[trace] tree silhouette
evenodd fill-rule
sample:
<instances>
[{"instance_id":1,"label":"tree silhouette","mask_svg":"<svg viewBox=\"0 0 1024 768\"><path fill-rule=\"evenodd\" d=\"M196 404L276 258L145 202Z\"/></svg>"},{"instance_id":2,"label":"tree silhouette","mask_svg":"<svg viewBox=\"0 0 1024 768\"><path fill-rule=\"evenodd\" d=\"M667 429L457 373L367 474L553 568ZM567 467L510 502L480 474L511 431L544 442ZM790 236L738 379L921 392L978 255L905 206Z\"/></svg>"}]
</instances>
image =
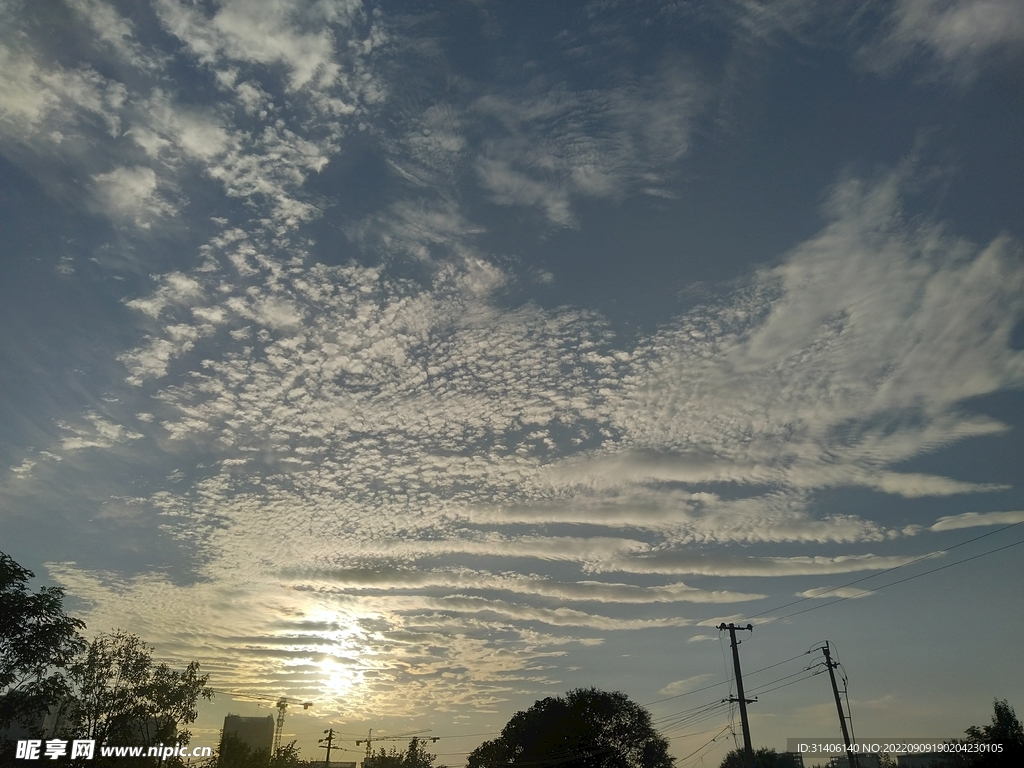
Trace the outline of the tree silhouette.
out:
<instances>
[{"instance_id":1,"label":"tree silhouette","mask_svg":"<svg viewBox=\"0 0 1024 768\"><path fill-rule=\"evenodd\" d=\"M44 587L34 594L26 586L35 573L22 567L6 554L0 552L0 728L4 728L15 722L27 725L38 719L67 694L68 686L63 671L85 644L78 632L86 626L81 620L69 617L63 611L64 592L59 587Z\"/></svg>"},{"instance_id":2,"label":"tree silhouette","mask_svg":"<svg viewBox=\"0 0 1024 768\"><path fill-rule=\"evenodd\" d=\"M400 752L394 748L388 752L382 747L378 753L372 754L370 758L363 761L363 768L433 768L436 756L426 751L421 740L415 737L412 738L406 751Z\"/></svg>"},{"instance_id":3,"label":"tree silhouette","mask_svg":"<svg viewBox=\"0 0 1024 768\"><path fill-rule=\"evenodd\" d=\"M654 730L648 712L620 692L612 693L589 688L572 690L563 697L551 697L538 701L528 710L515 713L498 738L484 743L469 755L466 768L492 768L505 765L557 765L566 768L672 768L675 759L668 755L668 741Z\"/></svg>"},{"instance_id":4,"label":"tree silhouette","mask_svg":"<svg viewBox=\"0 0 1024 768\"><path fill-rule=\"evenodd\" d=\"M403 753L398 752L396 748L392 747L389 753L382 746L378 753L374 753L362 762L363 768L402 768L403 762Z\"/></svg>"},{"instance_id":5,"label":"tree silhouette","mask_svg":"<svg viewBox=\"0 0 1024 768\"><path fill-rule=\"evenodd\" d=\"M151 649L136 635L118 631L96 637L70 668L71 698L66 708L67 730L79 738L95 739L97 743L136 745L148 747L160 744L188 744L191 733L179 727L193 723L198 715L196 707L199 698L211 699L212 691L205 686L209 676L200 676L198 662L192 662L182 671L173 670L165 664L153 664Z\"/></svg>"},{"instance_id":6,"label":"tree silhouette","mask_svg":"<svg viewBox=\"0 0 1024 768\"><path fill-rule=\"evenodd\" d=\"M967 742L971 744L1001 745L1001 752L982 752L976 754L969 764L983 768L1000 768L1004 766L1019 766L1024 764L1024 728L1007 700L995 700L991 725L971 726L966 729Z\"/></svg>"},{"instance_id":7,"label":"tree silhouette","mask_svg":"<svg viewBox=\"0 0 1024 768\"><path fill-rule=\"evenodd\" d=\"M210 764L210 768L297 768L303 764L299 758L299 749L294 741L279 748L273 756L268 748L253 749L232 732L223 733L216 757Z\"/></svg>"},{"instance_id":8,"label":"tree silhouette","mask_svg":"<svg viewBox=\"0 0 1024 768\"><path fill-rule=\"evenodd\" d=\"M402 758L402 768L433 768L436 756L427 752L420 739L413 737L410 742L408 748Z\"/></svg>"},{"instance_id":9,"label":"tree silhouette","mask_svg":"<svg viewBox=\"0 0 1024 768\"><path fill-rule=\"evenodd\" d=\"M753 768L783 768L787 764L774 748L760 748L753 751ZM740 749L734 749L727 753L719 768L746 768L744 751Z\"/></svg>"}]
</instances>

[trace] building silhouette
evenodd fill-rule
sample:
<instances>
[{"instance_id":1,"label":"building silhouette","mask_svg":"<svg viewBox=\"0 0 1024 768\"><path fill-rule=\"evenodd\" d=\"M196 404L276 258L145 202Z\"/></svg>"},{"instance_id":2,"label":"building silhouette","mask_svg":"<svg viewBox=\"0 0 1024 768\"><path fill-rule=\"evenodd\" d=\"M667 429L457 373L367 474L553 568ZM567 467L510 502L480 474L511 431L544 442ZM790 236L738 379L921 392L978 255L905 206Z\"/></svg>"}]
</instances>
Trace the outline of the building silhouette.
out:
<instances>
[{"instance_id":1,"label":"building silhouette","mask_svg":"<svg viewBox=\"0 0 1024 768\"><path fill-rule=\"evenodd\" d=\"M275 724L273 716L258 717L244 716L228 714L224 720L223 737L232 734L253 751L264 750L269 754L273 746Z\"/></svg>"}]
</instances>

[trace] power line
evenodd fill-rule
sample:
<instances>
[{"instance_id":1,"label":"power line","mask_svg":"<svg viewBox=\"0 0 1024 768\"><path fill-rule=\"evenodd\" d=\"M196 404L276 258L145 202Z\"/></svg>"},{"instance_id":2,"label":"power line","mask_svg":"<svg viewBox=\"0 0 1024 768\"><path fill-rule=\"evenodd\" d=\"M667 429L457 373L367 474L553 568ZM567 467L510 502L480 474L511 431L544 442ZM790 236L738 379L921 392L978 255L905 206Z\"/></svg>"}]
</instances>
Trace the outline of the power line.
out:
<instances>
[{"instance_id":1,"label":"power line","mask_svg":"<svg viewBox=\"0 0 1024 768\"><path fill-rule=\"evenodd\" d=\"M746 673L747 677L750 677L764 671L798 659L809 654L812 651L806 651L798 655L785 660L768 665L752 672Z\"/></svg>"},{"instance_id":2,"label":"power line","mask_svg":"<svg viewBox=\"0 0 1024 768\"><path fill-rule=\"evenodd\" d=\"M661 723L657 726L659 731L664 734L676 728L692 726L719 716L727 709L728 701L718 701L707 705L692 713L683 716L673 720Z\"/></svg>"},{"instance_id":3,"label":"power line","mask_svg":"<svg viewBox=\"0 0 1024 768\"><path fill-rule=\"evenodd\" d=\"M1008 530L1024 523L1024 521L1020 521L995 530L984 533L949 547L932 552L907 562L881 571L875 572L847 583L823 591L812 597L803 597L797 600L749 616L750 619L759 617L772 612L784 609L809 600L816 599L825 594L836 591L891 572L937 556L982 539Z\"/></svg>"},{"instance_id":4,"label":"power line","mask_svg":"<svg viewBox=\"0 0 1024 768\"><path fill-rule=\"evenodd\" d=\"M713 706L721 703L721 699L703 704L688 709L652 718L651 722L654 724L669 720L673 718L689 715L703 710L710 706Z\"/></svg>"},{"instance_id":5,"label":"power line","mask_svg":"<svg viewBox=\"0 0 1024 768\"><path fill-rule=\"evenodd\" d=\"M865 590L865 593L874 592L924 576L934 573L1017 546L1024 544L1024 539L961 560L943 565L936 568L889 583L881 585L871 590ZM855 596L844 596L820 605L815 605L805 609L780 616L769 618L765 623L791 617L836 604L851 599Z\"/></svg>"},{"instance_id":6,"label":"power line","mask_svg":"<svg viewBox=\"0 0 1024 768\"><path fill-rule=\"evenodd\" d=\"M702 692L731 683L731 679L714 683L679 694L668 697L643 704L644 707L649 707L657 704ZM809 654L812 651L806 651L798 655L766 666L745 674L750 677L759 673L783 664L793 661Z\"/></svg>"},{"instance_id":7,"label":"power line","mask_svg":"<svg viewBox=\"0 0 1024 768\"><path fill-rule=\"evenodd\" d=\"M731 727L728 725L720 730L717 735L702 745L692 752L681 759L680 762L686 761L711 744L717 741L718 738L728 730Z\"/></svg>"},{"instance_id":8,"label":"power line","mask_svg":"<svg viewBox=\"0 0 1024 768\"><path fill-rule=\"evenodd\" d=\"M776 683L801 675L809 671L806 667L795 673L777 679L761 685L751 690L750 693L760 692Z\"/></svg>"},{"instance_id":9,"label":"power line","mask_svg":"<svg viewBox=\"0 0 1024 768\"><path fill-rule=\"evenodd\" d=\"M439 738L453 739L460 738L464 738L484 736L495 735L500 735L503 731L494 731L496 732L491 732L468 734L462 734L450 736L436 737Z\"/></svg>"},{"instance_id":10,"label":"power line","mask_svg":"<svg viewBox=\"0 0 1024 768\"><path fill-rule=\"evenodd\" d=\"M687 738L713 732L714 731L720 731L720 729L716 727L711 728L700 731L682 734L678 734L669 738Z\"/></svg>"}]
</instances>

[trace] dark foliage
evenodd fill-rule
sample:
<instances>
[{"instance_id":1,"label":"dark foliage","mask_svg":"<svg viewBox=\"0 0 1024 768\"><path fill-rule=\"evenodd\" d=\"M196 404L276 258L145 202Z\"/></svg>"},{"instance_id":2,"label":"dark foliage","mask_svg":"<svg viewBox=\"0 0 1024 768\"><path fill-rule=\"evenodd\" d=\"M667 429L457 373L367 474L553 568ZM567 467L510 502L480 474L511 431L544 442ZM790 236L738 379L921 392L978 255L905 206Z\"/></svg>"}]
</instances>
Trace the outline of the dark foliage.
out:
<instances>
[{"instance_id":1,"label":"dark foliage","mask_svg":"<svg viewBox=\"0 0 1024 768\"><path fill-rule=\"evenodd\" d=\"M72 695L65 712L67 731L79 738L95 739L97 743L151 746L189 743L191 733L181 727L195 722L199 697L210 699L213 693L205 686L209 676L200 676L198 662L192 662L182 671L173 670L165 664L154 664L151 650L138 636L120 631L98 636L69 668Z\"/></svg>"},{"instance_id":2,"label":"dark foliage","mask_svg":"<svg viewBox=\"0 0 1024 768\"><path fill-rule=\"evenodd\" d=\"M211 764L211 768L296 768L303 764L299 759L299 750L295 745L294 741L278 749L276 753L272 756L269 749L252 749L233 733L223 734L217 755Z\"/></svg>"},{"instance_id":3,"label":"dark foliage","mask_svg":"<svg viewBox=\"0 0 1024 768\"><path fill-rule=\"evenodd\" d=\"M784 768L787 764L775 749L767 748L760 748L753 751L753 768ZM727 753L719 768L746 768L743 749L735 749Z\"/></svg>"},{"instance_id":4,"label":"dark foliage","mask_svg":"<svg viewBox=\"0 0 1024 768\"><path fill-rule=\"evenodd\" d=\"M436 756L427 752L421 741L417 738L412 738L406 751L400 752L393 748L387 753L382 747L379 752L362 762L363 768L433 768Z\"/></svg>"},{"instance_id":5,"label":"dark foliage","mask_svg":"<svg viewBox=\"0 0 1024 768\"><path fill-rule=\"evenodd\" d=\"M991 725L971 726L966 729L967 743L978 745L1001 745L1002 752L987 752L977 753L972 759L970 764L982 768L998 768L1024 765L1024 729L1013 708L1006 700L995 700Z\"/></svg>"},{"instance_id":6,"label":"dark foliage","mask_svg":"<svg viewBox=\"0 0 1024 768\"><path fill-rule=\"evenodd\" d=\"M50 707L58 703L69 692L64 670L85 645L78 632L86 626L81 620L69 617L63 611L64 592L58 587L44 587L34 594L28 588L28 582L35 574L21 566L6 554L0 552L0 729L14 722L29 726L40 719Z\"/></svg>"},{"instance_id":7,"label":"dark foliage","mask_svg":"<svg viewBox=\"0 0 1024 768\"><path fill-rule=\"evenodd\" d=\"M563 697L551 697L538 701L528 710L516 713L505 727L500 737L484 743L469 755L467 768L491 768L508 765L557 765L566 768L672 768L675 759L668 755L668 741L654 729L648 712L620 692L611 693L589 688L570 691Z\"/></svg>"}]
</instances>

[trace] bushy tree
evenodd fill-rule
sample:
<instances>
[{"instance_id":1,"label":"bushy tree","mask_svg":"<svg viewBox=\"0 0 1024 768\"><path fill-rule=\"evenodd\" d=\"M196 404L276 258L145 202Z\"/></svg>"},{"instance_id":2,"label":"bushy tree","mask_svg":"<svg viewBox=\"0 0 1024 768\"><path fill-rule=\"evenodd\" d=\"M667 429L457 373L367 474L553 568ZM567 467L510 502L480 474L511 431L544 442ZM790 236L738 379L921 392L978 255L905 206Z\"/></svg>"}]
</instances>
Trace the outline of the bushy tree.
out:
<instances>
[{"instance_id":1,"label":"bushy tree","mask_svg":"<svg viewBox=\"0 0 1024 768\"><path fill-rule=\"evenodd\" d=\"M68 693L64 670L85 644L78 632L86 627L81 620L67 616L63 609L64 592L59 587L44 587L33 593L28 588L28 581L34 577L34 573L22 567L6 554L0 552L0 728L4 728L15 722L27 725L37 720Z\"/></svg>"},{"instance_id":2,"label":"bushy tree","mask_svg":"<svg viewBox=\"0 0 1024 768\"><path fill-rule=\"evenodd\" d=\"M363 761L363 768L433 768L436 756L428 752L423 745L422 740L414 737L410 742L407 750L401 752L394 748L387 752L382 747L378 753L372 754L370 758Z\"/></svg>"},{"instance_id":3,"label":"bushy tree","mask_svg":"<svg viewBox=\"0 0 1024 768\"><path fill-rule=\"evenodd\" d=\"M213 765L217 768L267 768L269 761L269 749L254 750L233 732L224 732L222 736Z\"/></svg>"},{"instance_id":4,"label":"bushy tree","mask_svg":"<svg viewBox=\"0 0 1024 768\"><path fill-rule=\"evenodd\" d=\"M302 764L299 759L299 749L294 741L281 747L272 756L270 750L265 748L253 749L239 738L235 733L225 733L222 737L216 757L211 764L211 768L297 768Z\"/></svg>"},{"instance_id":5,"label":"bushy tree","mask_svg":"<svg viewBox=\"0 0 1024 768\"><path fill-rule=\"evenodd\" d=\"M198 715L196 707L199 698L211 699L213 693L206 685L209 676L199 675L199 662L192 662L182 671L173 670L166 664L153 664L152 650L136 635L119 631L97 636L70 667L71 697L65 714L68 732L79 738L95 739L97 744L138 745L148 747L160 744L188 744L191 733L182 727L193 723Z\"/></svg>"},{"instance_id":6,"label":"bushy tree","mask_svg":"<svg viewBox=\"0 0 1024 768\"><path fill-rule=\"evenodd\" d=\"M406 751L402 759L402 768L433 768L436 756L428 752L419 738L412 738Z\"/></svg>"},{"instance_id":7,"label":"bushy tree","mask_svg":"<svg viewBox=\"0 0 1024 768\"><path fill-rule=\"evenodd\" d=\"M991 725L971 726L966 729L967 742L973 744L1001 745L1002 752L977 752L971 764L980 768L1000 768L1004 766L1024 766L1024 729L1013 708L1006 700L995 700Z\"/></svg>"},{"instance_id":8,"label":"bushy tree","mask_svg":"<svg viewBox=\"0 0 1024 768\"><path fill-rule=\"evenodd\" d=\"M386 751L382 746L378 752L372 753L370 757L362 761L362 768L403 768L403 760L404 754L392 747L390 751Z\"/></svg>"},{"instance_id":9,"label":"bushy tree","mask_svg":"<svg viewBox=\"0 0 1024 768\"><path fill-rule=\"evenodd\" d=\"M534 765L556 762L565 768L672 768L674 760L668 753L668 742L652 726L649 713L622 693L612 693L589 688L572 690L563 697L551 697L538 701L528 710L515 713L498 738L484 743L469 755L467 768L491 768L502 765Z\"/></svg>"}]
</instances>

